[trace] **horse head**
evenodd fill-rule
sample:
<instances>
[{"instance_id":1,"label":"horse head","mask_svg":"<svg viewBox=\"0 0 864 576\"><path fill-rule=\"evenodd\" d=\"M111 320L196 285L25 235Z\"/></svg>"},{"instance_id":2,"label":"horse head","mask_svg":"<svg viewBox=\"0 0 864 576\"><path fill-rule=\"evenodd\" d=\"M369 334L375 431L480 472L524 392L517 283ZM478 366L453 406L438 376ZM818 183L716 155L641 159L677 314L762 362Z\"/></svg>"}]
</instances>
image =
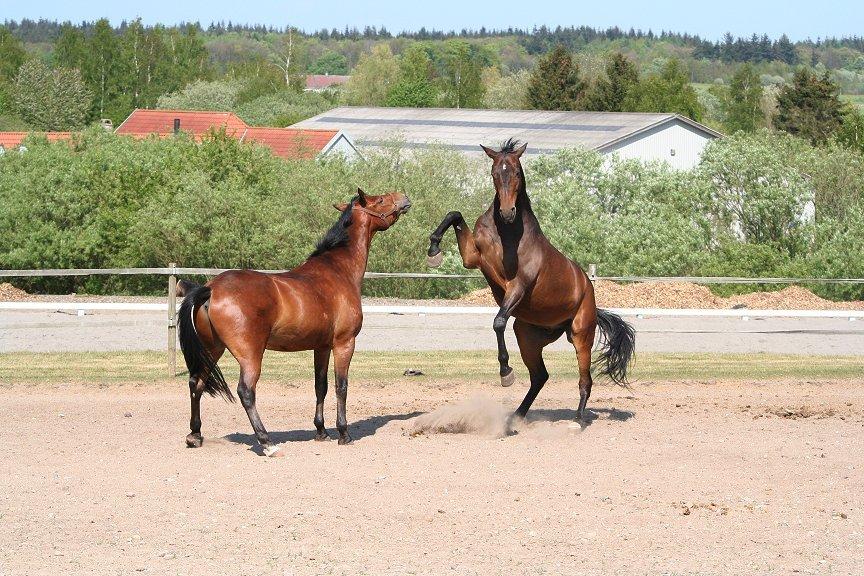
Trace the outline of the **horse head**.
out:
<instances>
[{"instance_id":1,"label":"horse head","mask_svg":"<svg viewBox=\"0 0 864 576\"><path fill-rule=\"evenodd\" d=\"M525 185L524 174L521 167L520 158L527 148L527 143L520 145L518 141L511 138L506 141L498 151L480 145L485 153L493 160L492 175L499 204L499 213L503 221L508 224L512 224L516 217L516 203L520 193L524 191Z\"/></svg>"}]
</instances>

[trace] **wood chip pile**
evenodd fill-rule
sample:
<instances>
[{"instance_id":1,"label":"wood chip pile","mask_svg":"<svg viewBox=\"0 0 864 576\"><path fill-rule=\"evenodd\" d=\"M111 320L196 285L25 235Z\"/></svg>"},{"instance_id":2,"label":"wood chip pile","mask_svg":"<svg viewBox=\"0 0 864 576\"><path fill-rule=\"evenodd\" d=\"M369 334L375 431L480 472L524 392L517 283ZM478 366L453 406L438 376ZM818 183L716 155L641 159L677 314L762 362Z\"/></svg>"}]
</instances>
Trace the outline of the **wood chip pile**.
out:
<instances>
[{"instance_id":1,"label":"wood chip pile","mask_svg":"<svg viewBox=\"0 0 864 576\"><path fill-rule=\"evenodd\" d=\"M864 310L864 301L836 302L821 298L809 290L798 286L790 286L778 291L768 292L757 292L725 298L713 294L708 287L691 283L670 283L654 282L619 284L615 282L600 280L595 282L595 292L598 306L604 308L730 309L735 308L797 310ZM495 305L491 292L487 287L467 294L462 300L471 304Z\"/></svg>"}]
</instances>

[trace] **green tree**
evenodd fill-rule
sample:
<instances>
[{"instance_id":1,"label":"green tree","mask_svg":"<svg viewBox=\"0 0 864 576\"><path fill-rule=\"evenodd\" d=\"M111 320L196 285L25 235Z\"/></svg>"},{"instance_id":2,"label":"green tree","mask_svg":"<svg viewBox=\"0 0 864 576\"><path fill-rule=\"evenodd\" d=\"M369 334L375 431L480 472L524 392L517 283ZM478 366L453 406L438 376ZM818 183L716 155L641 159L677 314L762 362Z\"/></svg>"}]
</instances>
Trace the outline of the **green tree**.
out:
<instances>
[{"instance_id":1,"label":"green tree","mask_svg":"<svg viewBox=\"0 0 864 576\"><path fill-rule=\"evenodd\" d=\"M348 63L346 57L338 52L328 51L321 55L309 68L309 72L313 74L345 75L348 71Z\"/></svg>"},{"instance_id":2,"label":"green tree","mask_svg":"<svg viewBox=\"0 0 864 576\"><path fill-rule=\"evenodd\" d=\"M68 130L82 127L87 119L91 101L91 95L87 89L77 69L62 69L52 70L39 59L31 59L20 67L14 88L13 95L15 106L21 118L34 128L40 130Z\"/></svg>"},{"instance_id":3,"label":"green tree","mask_svg":"<svg viewBox=\"0 0 864 576\"><path fill-rule=\"evenodd\" d=\"M431 61L426 50L422 45L413 44L404 52L399 60L399 70L396 81L389 93L386 102L388 106L407 107L429 107L435 105L437 94L432 78L433 70Z\"/></svg>"},{"instance_id":4,"label":"green tree","mask_svg":"<svg viewBox=\"0 0 864 576\"><path fill-rule=\"evenodd\" d=\"M846 147L857 151L864 155L864 114L856 107L852 106L848 106L845 111L842 124L836 136L837 141L842 145Z\"/></svg>"},{"instance_id":5,"label":"green tree","mask_svg":"<svg viewBox=\"0 0 864 576\"><path fill-rule=\"evenodd\" d=\"M527 90L531 73L527 70L521 70L512 74L503 76L498 72L497 68L489 68L483 78L487 87L483 107L491 109L527 109Z\"/></svg>"},{"instance_id":6,"label":"green tree","mask_svg":"<svg viewBox=\"0 0 864 576\"><path fill-rule=\"evenodd\" d=\"M678 113L697 121L701 120L703 113L703 108L694 89L690 84L687 72L678 60L672 59L665 64L659 74L651 75L641 82L638 87L631 91L625 99L622 107L623 111L646 112Z\"/></svg>"},{"instance_id":7,"label":"green tree","mask_svg":"<svg viewBox=\"0 0 864 576\"><path fill-rule=\"evenodd\" d=\"M635 63L619 52L615 52L608 60L605 67L606 75L597 80L589 93L587 101L587 108L591 110L620 112L626 97L639 85L639 75Z\"/></svg>"},{"instance_id":8,"label":"green tree","mask_svg":"<svg viewBox=\"0 0 864 576\"><path fill-rule=\"evenodd\" d=\"M444 43L443 64L443 71L441 77L443 97L446 104L451 107L460 108L476 108L481 106L485 90L482 80L482 56L478 47L468 42L460 40L449 40Z\"/></svg>"},{"instance_id":9,"label":"green tree","mask_svg":"<svg viewBox=\"0 0 864 576\"><path fill-rule=\"evenodd\" d=\"M388 95L398 76L398 64L388 44L379 44L373 47L371 53L361 55L358 63L354 70L345 90L346 102L353 105L370 106L377 106L384 105Z\"/></svg>"},{"instance_id":10,"label":"green tree","mask_svg":"<svg viewBox=\"0 0 864 576\"><path fill-rule=\"evenodd\" d=\"M4 26L0 26L0 83L12 80L19 68L24 62L26 58L26 53L20 41Z\"/></svg>"},{"instance_id":11,"label":"green tree","mask_svg":"<svg viewBox=\"0 0 864 576\"><path fill-rule=\"evenodd\" d=\"M743 131L748 132L753 132L764 125L764 115L762 109L763 89L759 76L750 63L746 63L737 69L732 78L728 88L718 86L717 91L724 125L729 132Z\"/></svg>"},{"instance_id":12,"label":"green tree","mask_svg":"<svg viewBox=\"0 0 864 576\"><path fill-rule=\"evenodd\" d=\"M82 72L84 79L88 86L94 93L94 111L101 117L105 117L107 108L118 91L119 71L119 43L107 19L103 18L96 22L92 34L87 43L87 55ZM116 122L121 118L113 118Z\"/></svg>"},{"instance_id":13,"label":"green tree","mask_svg":"<svg viewBox=\"0 0 864 576\"><path fill-rule=\"evenodd\" d=\"M545 110L574 110L580 108L584 100L587 84L581 78L578 64L573 61L571 55L563 45L559 44L549 53L540 59L529 80L527 92L527 103L530 108Z\"/></svg>"},{"instance_id":14,"label":"green tree","mask_svg":"<svg viewBox=\"0 0 864 576\"><path fill-rule=\"evenodd\" d=\"M67 68L83 68L87 55L87 41L82 30L68 22L60 26L59 34L54 44L53 59L55 65Z\"/></svg>"},{"instance_id":15,"label":"green tree","mask_svg":"<svg viewBox=\"0 0 864 576\"><path fill-rule=\"evenodd\" d=\"M777 96L777 111L773 121L775 127L808 140L814 144L822 144L829 140L841 127L843 119L843 105L839 98L839 88L831 81L828 70L821 77L803 68L795 73L792 84L782 87Z\"/></svg>"}]
</instances>

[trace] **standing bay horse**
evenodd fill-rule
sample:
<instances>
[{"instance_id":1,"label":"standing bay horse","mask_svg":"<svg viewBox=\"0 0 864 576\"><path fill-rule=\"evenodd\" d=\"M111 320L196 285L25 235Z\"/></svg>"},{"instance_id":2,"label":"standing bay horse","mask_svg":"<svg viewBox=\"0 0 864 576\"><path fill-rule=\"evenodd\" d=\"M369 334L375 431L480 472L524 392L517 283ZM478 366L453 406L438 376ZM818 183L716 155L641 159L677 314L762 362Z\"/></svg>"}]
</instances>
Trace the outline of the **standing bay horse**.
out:
<instances>
[{"instance_id":1,"label":"standing bay horse","mask_svg":"<svg viewBox=\"0 0 864 576\"><path fill-rule=\"evenodd\" d=\"M512 385L514 377L504 339L508 317L515 316L513 327L522 358L530 374L530 389L515 413L524 418L549 376L542 358L542 349L565 333L576 350L579 368L580 399L576 418L584 421L586 404L592 388L591 355L597 327L604 343L597 362L601 372L620 384L626 383L628 366L635 348L635 335L632 327L616 315L596 307L592 283L582 268L553 247L543 233L532 209L520 160L527 146L509 139L498 152L481 146L493 161L492 172L496 193L493 203L476 221L473 233L459 212L449 212L430 237L428 264L433 267L440 265L442 258L440 243L446 230L453 225L464 267L471 269L479 268L485 277L500 308L492 326L496 334L502 387Z\"/></svg>"},{"instance_id":2,"label":"standing bay horse","mask_svg":"<svg viewBox=\"0 0 864 576\"><path fill-rule=\"evenodd\" d=\"M203 441L201 434L200 401L203 392L234 400L217 362L227 348L238 362L241 370L237 393L266 456L280 455L278 448L272 444L256 409L256 390L265 349L281 351L313 350L316 403L314 422L317 431L316 440L330 439L324 425L323 407L328 387L328 365L332 351L336 380L337 410L336 424L340 444L350 443L346 415L348 372L357 337L362 325L361 288L373 235L393 225L412 206L406 196L396 192L378 196L367 195L360 189L348 204L333 205L342 213L305 262L287 273L270 274L247 270L231 270L218 275L204 287L182 280L180 290L186 295L179 309L179 339L188 370L191 401L190 433L186 439L187 447L200 447Z\"/></svg>"}]
</instances>

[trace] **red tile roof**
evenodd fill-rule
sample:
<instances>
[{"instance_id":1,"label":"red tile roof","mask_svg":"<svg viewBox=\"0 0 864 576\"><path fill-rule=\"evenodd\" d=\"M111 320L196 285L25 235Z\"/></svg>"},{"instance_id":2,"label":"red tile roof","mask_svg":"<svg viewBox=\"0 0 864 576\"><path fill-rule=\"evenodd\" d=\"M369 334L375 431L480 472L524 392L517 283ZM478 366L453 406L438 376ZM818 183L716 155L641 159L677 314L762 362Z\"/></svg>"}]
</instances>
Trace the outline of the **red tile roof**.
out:
<instances>
[{"instance_id":1,"label":"red tile roof","mask_svg":"<svg viewBox=\"0 0 864 576\"><path fill-rule=\"evenodd\" d=\"M335 130L321 130L249 127L241 138L242 142L254 142L270 147L275 155L285 158L313 158L318 155L333 138L339 133Z\"/></svg>"},{"instance_id":2,"label":"red tile roof","mask_svg":"<svg viewBox=\"0 0 864 576\"><path fill-rule=\"evenodd\" d=\"M192 134L197 137L204 135L210 130L225 127L228 134L239 136L248 126L232 112L191 111L163 110L135 109L130 115L116 130L117 134L136 135L145 135L154 134L167 135L173 133L175 119L180 119L180 130Z\"/></svg>"},{"instance_id":3,"label":"red tile roof","mask_svg":"<svg viewBox=\"0 0 864 576\"><path fill-rule=\"evenodd\" d=\"M348 75L306 75L306 90L322 90L334 86L338 86L347 83L350 78Z\"/></svg>"},{"instance_id":4,"label":"red tile roof","mask_svg":"<svg viewBox=\"0 0 864 576\"><path fill-rule=\"evenodd\" d=\"M7 149L18 147L30 133L28 132L0 132L0 145ZM67 140L71 138L71 132L47 132L45 133L34 133L38 135L44 136L50 141L54 141Z\"/></svg>"}]
</instances>

